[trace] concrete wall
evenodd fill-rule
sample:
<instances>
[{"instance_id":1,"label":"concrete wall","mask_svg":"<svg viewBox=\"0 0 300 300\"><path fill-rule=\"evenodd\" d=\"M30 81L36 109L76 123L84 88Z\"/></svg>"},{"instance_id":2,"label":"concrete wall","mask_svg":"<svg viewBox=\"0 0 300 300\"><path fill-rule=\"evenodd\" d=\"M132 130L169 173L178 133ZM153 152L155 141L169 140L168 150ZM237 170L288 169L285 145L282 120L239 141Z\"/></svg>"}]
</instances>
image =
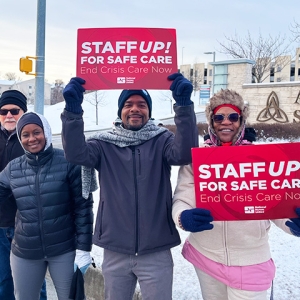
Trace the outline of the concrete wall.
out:
<instances>
[{"instance_id":1,"label":"concrete wall","mask_svg":"<svg viewBox=\"0 0 300 300\"><path fill-rule=\"evenodd\" d=\"M191 80L190 75L191 69L191 65L189 64L185 64L187 65L181 65L180 68L180 74L181 72L184 76L186 78L190 80Z\"/></svg>"},{"instance_id":2,"label":"concrete wall","mask_svg":"<svg viewBox=\"0 0 300 300\"><path fill-rule=\"evenodd\" d=\"M237 91L241 90L242 85L244 84L251 83L252 81L252 64L246 63L242 63L244 64L229 64L228 67L228 83L227 88L230 89Z\"/></svg>"},{"instance_id":3,"label":"concrete wall","mask_svg":"<svg viewBox=\"0 0 300 300\"><path fill-rule=\"evenodd\" d=\"M244 100L248 102L250 107L250 112L249 123L258 123L263 122L268 124L277 123L300 123L300 81L296 82L274 83L263 84L265 83L255 84L245 84L235 90L243 96Z\"/></svg>"},{"instance_id":4,"label":"concrete wall","mask_svg":"<svg viewBox=\"0 0 300 300\"><path fill-rule=\"evenodd\" d=\"M104 281L102 273L100 269L90 266L86 274L85 275L85 288L86 300L100 300L104 299ZM139 291L136 291L134 295L133 300L143 300Z\"/></svg>"}]
</instances>

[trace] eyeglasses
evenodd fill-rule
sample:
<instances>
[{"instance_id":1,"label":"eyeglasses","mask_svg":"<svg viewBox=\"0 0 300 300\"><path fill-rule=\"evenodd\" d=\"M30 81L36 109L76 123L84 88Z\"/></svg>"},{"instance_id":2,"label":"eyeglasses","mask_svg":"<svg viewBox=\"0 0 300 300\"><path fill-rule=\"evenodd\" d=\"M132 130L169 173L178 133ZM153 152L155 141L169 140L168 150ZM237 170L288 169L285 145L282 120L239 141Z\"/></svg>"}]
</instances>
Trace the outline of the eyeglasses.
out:
<instances>
[{"instance_id":1,"label":"eyeglasses","mask_svg":"<svg viewBox=\"0 0 300 300\"><path fill-rule=\"evenodd\" d=\"M0 109L0 115L4 115L3 116L8 114L9 111L12 115L18 115L20 111L20 109Z\"/></svg>"},{"instance_id":2,"label":"eyeglasses","mask_svg":"<svg viewBox=\"0 0 300 300\"><path fill-rule=\"evenodd\" d=\"M212 120L216 123L221 123L226 119L227 119L231 122L233 123L238 121L240 117L241 116L237 113L230 113L232 114L228 114L227 116L223 114L216 114L212 116Z\"/></svg>"}]
</instances>

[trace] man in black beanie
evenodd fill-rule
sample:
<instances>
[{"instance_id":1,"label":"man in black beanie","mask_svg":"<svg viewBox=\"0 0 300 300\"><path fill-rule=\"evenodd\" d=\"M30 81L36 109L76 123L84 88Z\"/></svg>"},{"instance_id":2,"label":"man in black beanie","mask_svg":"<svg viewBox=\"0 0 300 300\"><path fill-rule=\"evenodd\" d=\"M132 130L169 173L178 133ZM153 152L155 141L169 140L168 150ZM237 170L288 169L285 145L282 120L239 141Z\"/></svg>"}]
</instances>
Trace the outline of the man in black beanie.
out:
<instances>
[{"instance_id":1,"label":"man in black beanie","mask_svg":"<svg viewBox=\"0 0 300 300\"><path fill-rule=\"evenodd\" d=\"M10 161L24 154L24 150L19 141L16 134L16 125L18 120L27 110L27 99L24 94L17 90L8 90L3 92L0 98L0 122L1 126L0 133L0 171L2 171ZM11 300L15 300L13 281L10 264L10 255L11 243L14 236L15 217L17 208L13 196L12 196L0 205L0 283L0 299ZM44 281L40 299L47 299L46 294L46 287Z\"/></svg>"},{"instance_id":2,"label":"man in black beanie","mask_svg":"<svg viewBox=\"0 0 300 300\"><path fill-rule=\"evenodd\" d=\"M175 135L164 127L156 126L151 119L152 100L147 90L122 90L118 100L118 119L114 124L114 130L99 134L86 140L84 136L82 103L85 81L79 77L73 78L65 88L63 93L66 103L65 109L61 116L63 145L67 160L91 170L85 171L83 191L88 194L92 190L89 183L93 177L89 176L94 168L98 171L100 187L100 200L94 234L93 244L104 248L104 257L102 267L105 289L105 299L122 300L132 299L137 281L139 282L143 299L172 300L173 262L170 249L180 244L180 237L171 216L172 200L172 189L170 179L171 165L181 165L191 163L191 148L198 146L198 135L193 103L190 98L193 88L192 84L178 72L168 77L173 97L176 103L174 107L177 129Z\"/></svg>"}]
</instances>

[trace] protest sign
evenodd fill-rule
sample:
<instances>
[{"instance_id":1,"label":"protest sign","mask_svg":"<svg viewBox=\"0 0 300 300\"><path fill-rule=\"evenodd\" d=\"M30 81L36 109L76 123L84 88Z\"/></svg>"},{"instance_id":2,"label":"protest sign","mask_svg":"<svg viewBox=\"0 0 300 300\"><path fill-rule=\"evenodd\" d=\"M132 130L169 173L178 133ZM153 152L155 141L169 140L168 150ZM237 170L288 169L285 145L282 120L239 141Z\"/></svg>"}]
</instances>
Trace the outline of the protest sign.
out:
<instances>
[{"instance_id":1,"label":"protest sign","mask_svg":"<svg viewBox=\"0 0 300 300\"><path fill-rule=\"evenodd\" d=\"M297 217L295 212L295 208L300 206L300 143L287 143L285 144L251 145L252 146L193 148L192 151L196 201L197 207L209 209L212 213L214 220L250 220L273 219Z\"/></svg>"},{"instance_id":2,"label":"protest sign","mask_svg":"<svg viewBox=\"0 0 300 300\"><path fill-rule=\"evenodd\" d=\"M85 29L78 29L77 46L77 61L76 76L80 77L86 80L85 88L88 90L111 89L169 89L171 82L167 80L167 76L177 71L176 33L175 29L154 28L87 28Z\"/></svg>"}]
</instances>

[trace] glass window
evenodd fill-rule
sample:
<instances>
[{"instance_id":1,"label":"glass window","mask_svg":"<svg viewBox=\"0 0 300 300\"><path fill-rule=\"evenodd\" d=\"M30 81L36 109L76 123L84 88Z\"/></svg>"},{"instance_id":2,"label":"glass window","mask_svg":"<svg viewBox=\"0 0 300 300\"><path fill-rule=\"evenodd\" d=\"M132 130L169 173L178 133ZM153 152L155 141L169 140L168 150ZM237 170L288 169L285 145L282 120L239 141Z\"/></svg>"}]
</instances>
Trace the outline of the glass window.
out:
<instances>
[{"instance_id":1,"label":"glass window","mask_svg":"<svg viewBox=\"0 0 300 300\"><path fill-rule=\"evenodd\" d=\"M222 89L226 89L227 88L228 80L228 65L216 65L214 71L214 81L213 92L215 93Z\"/></svg>"}]
</instances>

